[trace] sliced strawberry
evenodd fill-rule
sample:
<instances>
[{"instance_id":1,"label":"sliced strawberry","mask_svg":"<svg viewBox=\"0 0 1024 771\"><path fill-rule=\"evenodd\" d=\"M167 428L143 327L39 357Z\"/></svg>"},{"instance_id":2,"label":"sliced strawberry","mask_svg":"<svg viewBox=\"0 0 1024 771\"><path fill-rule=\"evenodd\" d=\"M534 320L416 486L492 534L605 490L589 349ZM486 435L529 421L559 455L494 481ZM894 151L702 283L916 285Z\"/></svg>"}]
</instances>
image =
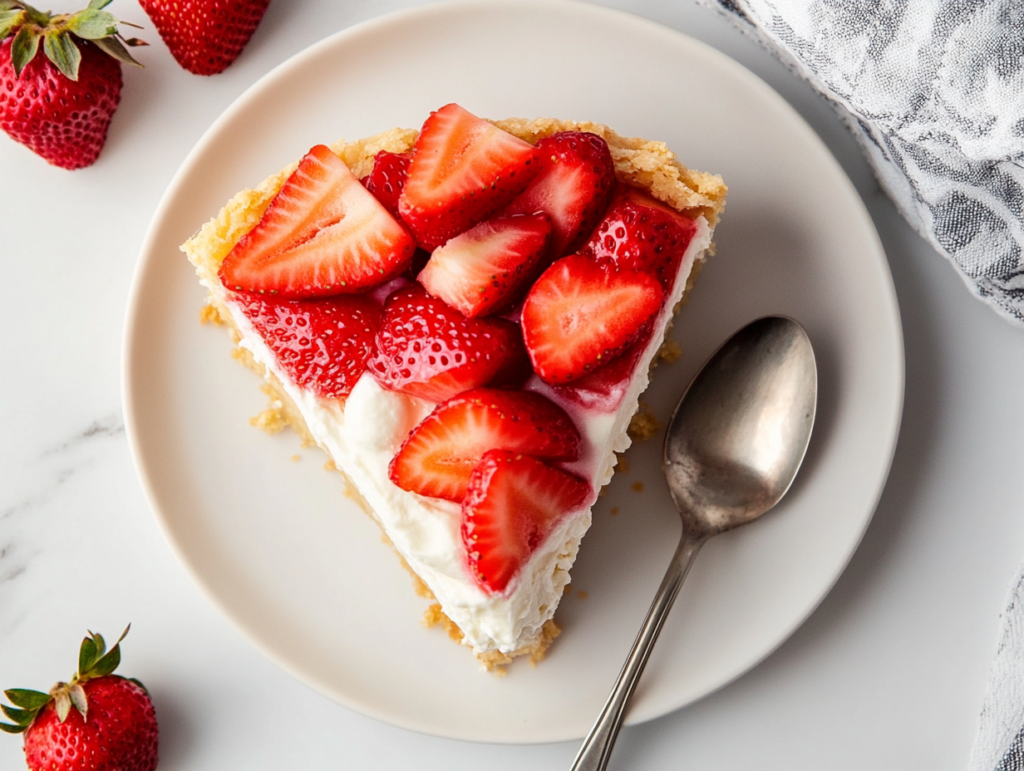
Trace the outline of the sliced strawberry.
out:
<instances>
[{"instance_id":1,"label":"sliced strawberry","mask_svg":"<svg viewBox=\"0 0 1024 771\"><path fill-rule=\"evenodd\" d=\"M235 298L251 322L296 384L323 397L340 398L348 395L365 369L367 360L372 352L381 317L381 306L368 296L343 295L305 300L291 300L239 293Z\"/></svg>"},{"instance_id":2,"label":"sliced strawberry","mask_svg":"<svg viewBox=\"0 0 1024 771\"><path fill-rule=\"evenodd\" d=\"M368 364L369 370L383 387L437 402L444 401L461 392L491 383L500 384L521 378L529 366L518 327L506 319L468 319L442 301L429 295L419 284L413 284L395 292L387 299L374 353Z\"/></svg>"},{"instance_id":3,"label":"sliced strawberry","mask_svg":"<svg viewBox=\"0 0 1024 771\"><path fill-rule=\"evenodd\" d=\"M606 260L623 269L644 271L656 277L667 293L671 290L683 255L696 231L696 222L636 188L622 186L616 193L605 215L580 252L599 260Z\"/></svg>"},{"instance_id":4,"label":"sliced strawberry","mask_svg":"<svg viewBox=\"0 0 1024 771\"><path fill-rule=\"evenodd\" d=\"M591 492L589 484L574 475L548 465L538 458L500 450L493 450L484 454L472 475L462 506L462 537L469 567L479 586L490 594L502 593L535 551L547 538L562 517L585 504Z\"/></svg>"},{"instance_id":5,"label":"sliced strawberry","mask_svg":"<svg viewBox=\"0 0 1024 771\"><path fill-rule=\"evenodd\" d=\"M622 271L580 255L573 255L557 261L538 279L527 296L522 313L522 324L524 340L535 371L545 381L555 385L572 382L612 360L639 336L661 305L664 293L655 278L638 271Z\"/></svg>"},{"instance_id":6,"label":"sliced strawberry","mask_svg":"<svg viewBox=\"0 0 1024 771\"><path fill-rule=\"evenodd\" d=\"M369 175L360 181L388 211L393 217L398 218L398 200L406 181L408 168L412 156L412 152L402 153L394 153L382 150L374 157L374 165Z\"/></svg>"},{"instance_id":7,"label":"sliced strawberry","mask_svg":"<svg viewBox=\"0 0 1024 771\"><path fill-rule=\"evenodd\" d=\"M509 206L504 213L511 214L543 211L550 215L553 222L552 257L559 257L575 250L581 240L585 239L598 222L607 207L615 181L613 160L605 139L591 133L571 131L558 133L540 140L537 145L539 155L540 171L530 184Z\"/></svg>"},{"instance_id":8,"label":"sliced strawberry","mask_svg":"<svg viewBox=\"0 0 1024 771\"><path fill-rule=\"evenodd\" d=\"M551 221L548 215L540 213L485 220L436 249L418 279L427 290L470 318L489 314L502 308L518 297L535 275L537 267L545 253L551 234Z\"/></svg>"},{"instance_id":9,"label":"sliced strawberry","mask_svg":"<svg viewBox=\"0 0 1024 771\"><path fill-rule=\"evenodd\" d=\"M643 351L649 343L653 329L648 324L637 339L611 361L568 384L554 387L556 393L561 397L579 404L589 410L609 414L618 408L628 389L629 384Z\"/></svg>"},{"instance_id":10,"label":"sliced strawberry","mask_svg":"<svg viewBox=\"0 0 1024 771\"><path fill-rule=\"evenodd\" d=\"M382 283L403 271L411 259L416 245L410 235L359 182L340 158L323 145L310 150L276 196L256 227L240 240L223 261L219 275L224 285L232 290L273 294L292 299L360 292Z\"/></svg>"},{"instance_id":11,"label":"sliced strawberry","mask_svg":"<svg viewBox=\"0 0 1024 771\"><path fill-rule=\"evenodd\" d=\"M575 460L579 455L580 435L568 415L559 407L542 395L532 392L480 388L465 392L441 404L413 430L391 462L389 469L390 478L400 488L428 496L459 502L465 495L472 472L486 451L500 449L556 460Z\"/></svg>"},{"instance_id":12,"label":"sliced strawberry","mask_svg":"<svg viewBox=\"0 0 1024 771\"><path fill-rule=\"evenodd\" d=\"M406 183L399 201L399 210L402 218L421 246L431 250L499 211L527 186L537 169L537 149L528 143L475 116L456 104L449 104L432 113L424 124L416 141Z\"/></svg>"}]
</instances>

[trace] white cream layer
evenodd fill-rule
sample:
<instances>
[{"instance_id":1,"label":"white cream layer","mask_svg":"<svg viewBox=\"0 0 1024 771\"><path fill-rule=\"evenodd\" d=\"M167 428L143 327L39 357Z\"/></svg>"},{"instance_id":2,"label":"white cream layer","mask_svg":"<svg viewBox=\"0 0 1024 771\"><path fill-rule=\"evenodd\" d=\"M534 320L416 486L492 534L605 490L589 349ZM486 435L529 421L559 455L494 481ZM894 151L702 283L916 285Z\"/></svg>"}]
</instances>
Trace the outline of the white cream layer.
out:
<instances>
[{"instance_id":1,"label":"white cream layer","mask_svg":"<svg viewBox=\"0 0 1024 771\"><path fill-rule=\"evenodd\" d=\"M709 247L711 232L702 216L685 255L675 285L656 322L656 333L642 355L622 401L614 412L601 413L585 409L534 377L526 386L551 398L569 413L583 437L580 459L566 467L590 481L593 493L582 509L568 514L530 559L505 595L489 595L477 586L467 568L460 533L460 510L457 504L404 491L390 481L387 472L389 462L413 427L431 411L433 403L383 389L365 372L346 401L322 398L295 385L237 304L220 284L206 287L230 311L244 347L278 378L302 415L311 435L359 490L395 548L436 597L446 615L464 632L464 643L479 653L497 650L507 654L536 642L545 623L552 617L567 584L582 536L591 525L591 508L600 488L612 478L616 452L623 452L631 443L626 430L649 380L649 367L663 340L664 331L685 288L693 263Z\"/></svg>"}]
</instances>

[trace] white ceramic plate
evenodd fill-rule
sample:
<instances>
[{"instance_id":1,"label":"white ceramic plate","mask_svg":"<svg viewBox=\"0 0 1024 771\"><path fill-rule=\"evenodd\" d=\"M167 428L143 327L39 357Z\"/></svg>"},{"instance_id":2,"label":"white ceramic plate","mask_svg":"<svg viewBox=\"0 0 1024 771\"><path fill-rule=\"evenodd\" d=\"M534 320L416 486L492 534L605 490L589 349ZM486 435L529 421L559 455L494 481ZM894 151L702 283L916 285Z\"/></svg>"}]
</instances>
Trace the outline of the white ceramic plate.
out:
<instances>
[{"instance_id":1,"label":"white ceramic plate","mask_svg":"<svg viewBox=\"0 0 1024 771\"><path fill-rule=\"evenodd\" d=\"M147 494L171 544L210 597L266 655L315 689L360 712L421 732L480 741L539 742L578 738L588 730L633 639L677 539L678 523L659 473L659 439L630 450L631 471L619 475L598 506L557 618L565 631L539 668L521 662L503 679L479 672L469 652L418 622L425 605L370 519L345 497L339 476L323 472L320 451L300 449L292 433L269 437L246 424L266 404L252 374L229 359L227 334L196 321L204 296L178 246L240 188L254 185L319 142L370 135L395 125L418 127L430 110L455 100L482 117L551 116L607 123L622 133L664 140L692 167L721 173L732 189L713 258L674 328L685 358L659 371L646 399L663 421L696 368L730 332L763 313L786 313L804 323L820 361L820 412L805 468L787 499L764 521L712 541L699 557L652 657L629 719L634 723L660 716L719 688L763 659L809 615L834 583L863 535L886 477L898 429L903 387L902 337L891 277L876 234L852 185L815 134L775 92L735 62L686 36L638 18L590 5L536 1L434 6L385 18L339 33L281 65L250 89L209 130L175 177L154 219L135 278L124 347L125 409L134 456Z\"/></svg>"}]
</instances>

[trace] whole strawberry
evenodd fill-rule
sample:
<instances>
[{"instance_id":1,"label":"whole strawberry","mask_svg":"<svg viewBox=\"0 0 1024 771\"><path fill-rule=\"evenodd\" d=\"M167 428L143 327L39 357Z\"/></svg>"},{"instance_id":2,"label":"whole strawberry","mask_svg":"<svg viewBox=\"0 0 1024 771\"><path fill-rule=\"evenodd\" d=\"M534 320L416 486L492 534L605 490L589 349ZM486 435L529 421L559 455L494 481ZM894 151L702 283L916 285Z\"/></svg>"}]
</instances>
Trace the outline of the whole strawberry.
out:
<instances>
[{"instance_id":1,"label":"whole strawberry","mask_svg":"<svg viewBox=\"0 0 1024 771\"><path fill-rule=\"evenodd\" d=\"M119 644L127 632L127 628L114 646L106 652L103 636L90 632L81 644L78 671L69 683L59 682L47 693L24 689L12 689L4 692L15 707L2 705L2 711L14 724L0 723L0 729L9 733L24 733L24 749L29 771L154 771L158 758L158 731L154 709L148 693L141 682L112 674L120 662Z\"/></svg>"},{"instance_id":2,"label":"whole strawberry","mask_svg":"<svg viewBox=\"0 0 1024 771\"><path fill-rule=\"evenodd\" d=\"M103 9L111 0L92 0L88 8L73 14L49 15L19 0L0 0L0 128L52 164L66 169L77 169L93 164L103 148L111 119L119 103L122 85L121 62L139 65L126 50L125 45L143 45L142 40L121 38L116 29L120 21ZM37 56L41 46L46 56Z\"/></svg>"},{"instance_id":3,"label":"whole strawberry","mask_svg":"<svg viewBox=\"0 0 1024 771\"><path fill-rule=\"evenodd\" d=\"M221 72L234 62L246 45L262 19L270 0L139 0L174 57L183 68L197 75L213 75Z\"/></svg>"}]
</instances>

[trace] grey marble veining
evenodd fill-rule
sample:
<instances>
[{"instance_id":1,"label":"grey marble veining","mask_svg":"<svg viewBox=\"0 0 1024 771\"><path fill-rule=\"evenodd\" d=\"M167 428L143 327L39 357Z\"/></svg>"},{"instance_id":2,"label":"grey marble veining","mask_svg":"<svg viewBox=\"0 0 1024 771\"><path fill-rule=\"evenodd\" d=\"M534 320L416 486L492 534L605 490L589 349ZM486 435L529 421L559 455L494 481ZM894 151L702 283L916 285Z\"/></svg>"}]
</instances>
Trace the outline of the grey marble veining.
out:
<instances>
[{"instance_id":1,"label":"grey marble veining","mask_svg":"<svg viewBox=\"0 0 1024 771\"><path fill-rule=\"evenodd\" d=\"M0 634L10 631L15 625L7 613L19 604L17 593L31 590L19 588L16 584L24 583L47 551L50 532L59 524L60 511L56 511L55 500L61 500L70 482L88 474L99 458L114 444L124 444L124 426L120 414L114 413L92 421L84 428L68 433L67 437L46 447L27 463L23 473L31 482L29 490L14 498L0 499L0 623Z\"/></svg>"},{"instance_id":2,"label":"grey marble veining","mask_svg":"<svg viewBox=\"0 0 1024 771\"><path fill-rule=\"evenodd\" d=\"M84 429L64 441L45 450L43 454L44 457L63 454L73 450L98 438L123 436L125 428L120 415L109 415L92 422Z\"/></svg>"},{"instance_id":3,"label":"grey marble veining","mask_svg":"<svg viewBox=\"0 0 1024 771\"><path fill-rule=\"evenodd\" d=\"M30 514L48 502L59 489L78 473L89 466L99 448L98 444L104 440L115 438L124 440L124 425L120 415L114 414L93 421L85 428L74 432L67 438L45 448L30 465L30 471L42 471L43 482L29 493L15 500L0 500L0 523ZM0 561L5 556L0 552Z\"/></svg>"}]
</instances>

